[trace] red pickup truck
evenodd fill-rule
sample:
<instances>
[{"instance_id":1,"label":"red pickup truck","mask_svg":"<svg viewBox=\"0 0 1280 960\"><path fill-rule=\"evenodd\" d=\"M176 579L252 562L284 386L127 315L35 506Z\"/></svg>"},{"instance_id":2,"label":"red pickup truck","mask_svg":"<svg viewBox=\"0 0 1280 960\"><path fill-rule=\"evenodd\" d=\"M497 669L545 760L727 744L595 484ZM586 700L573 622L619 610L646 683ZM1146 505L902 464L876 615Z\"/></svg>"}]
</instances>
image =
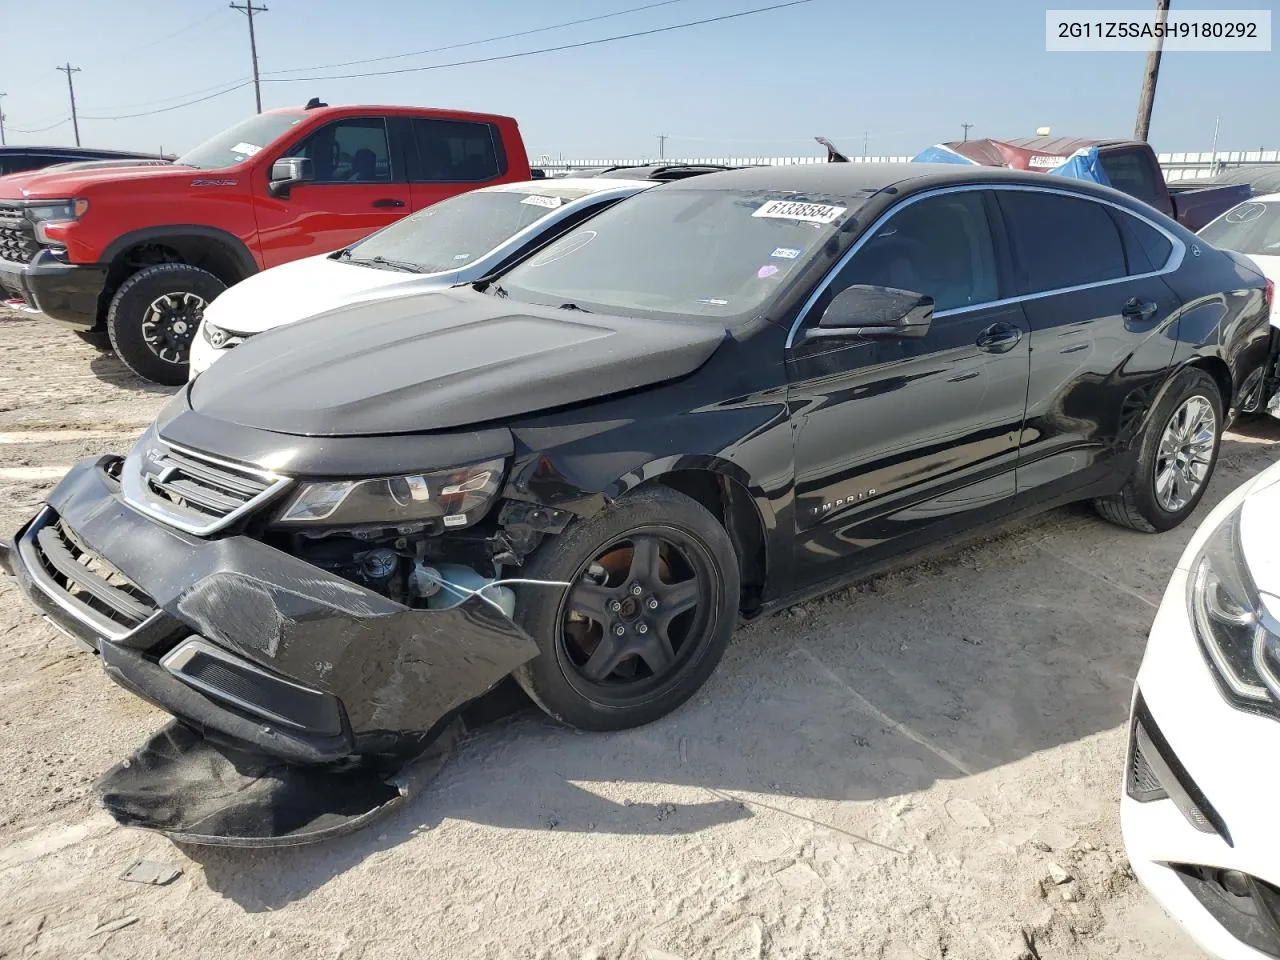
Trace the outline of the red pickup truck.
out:
<instances>
[{"instance_id":1,"label":"red pickup truck","mask_svg":"<svg viewBox=\"0 0 1280 960\"><path fill-rule=\"evenodd\" d=\"M257 271L298 258L336 250L413 211L482 185L530 179L530 167L516 121L504 116L411 107L328 106L313 100L306 107L274 110L248 118L164 166L124 165L29 173L0 178L0 294L10 303L72 326L91 340L106 337L123 362L145 379L168 384L186 383L189 347L205 306L228 286Z\"/></svg>"}]
</instances>

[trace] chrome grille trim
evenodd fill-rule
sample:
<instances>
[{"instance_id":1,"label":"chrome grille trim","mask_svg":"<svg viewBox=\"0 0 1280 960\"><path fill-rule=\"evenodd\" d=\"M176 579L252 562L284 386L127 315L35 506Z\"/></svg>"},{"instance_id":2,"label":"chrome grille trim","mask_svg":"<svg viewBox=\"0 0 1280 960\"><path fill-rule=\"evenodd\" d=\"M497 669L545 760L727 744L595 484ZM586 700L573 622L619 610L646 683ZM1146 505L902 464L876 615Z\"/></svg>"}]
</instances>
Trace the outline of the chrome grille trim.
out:
<instances>
[{"instance_id":1,"label":"chrome grille trim","mask_svg":"<svg viewBox=\"0 0 1280 960\"><path fill-rule=\"evenodd\" d=\"M291 478L212 456L162 440L149 430L126 458L121 478L123 499L134 509L154 519L184 532L203 537L224 529L278 497L293 483Z\"/></svg>"}]
</instances>

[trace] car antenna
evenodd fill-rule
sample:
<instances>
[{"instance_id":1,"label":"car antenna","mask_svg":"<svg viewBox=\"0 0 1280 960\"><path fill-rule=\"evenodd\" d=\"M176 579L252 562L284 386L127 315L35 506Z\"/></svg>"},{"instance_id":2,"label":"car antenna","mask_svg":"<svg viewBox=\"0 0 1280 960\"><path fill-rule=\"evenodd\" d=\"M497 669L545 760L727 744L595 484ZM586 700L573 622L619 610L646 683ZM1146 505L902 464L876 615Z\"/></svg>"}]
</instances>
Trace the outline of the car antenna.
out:
<instances>
[{"instance_id":1,"label":"car antenna","mask_svg":"<svg viewBox=\"0 0 1280 960\"><path fill-rule=\"evenodd\" d=\"M304 109L308 110L326 107L330 105L323 102L317 97L312 97L306 104Z\"/></svg>"}]
</instances>

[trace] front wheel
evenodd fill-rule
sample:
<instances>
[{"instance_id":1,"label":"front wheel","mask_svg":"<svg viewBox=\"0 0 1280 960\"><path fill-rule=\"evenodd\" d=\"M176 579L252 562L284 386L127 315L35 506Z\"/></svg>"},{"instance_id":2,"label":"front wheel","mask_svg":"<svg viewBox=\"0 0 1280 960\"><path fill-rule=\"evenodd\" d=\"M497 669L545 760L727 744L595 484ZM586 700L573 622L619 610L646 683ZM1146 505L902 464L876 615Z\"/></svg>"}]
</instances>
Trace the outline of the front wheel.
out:
<instances>
[{"instance_id":1,"label":"front wheel","mask_svg":"<svg viewBox=\"0 0 1280 960\"><path fill-rule=\"evenodd\" d=\"M1223 424L1223 400L1216 382L1204 370L1189 368L1180 372L1156 406L1142 439L1134 472L1119 494L1094 501L1098 512L1111 522L1144 532L1164 532L1182 523L1193 511L1205 492L1217 460Z\"/></svg>"},{"instance_id":2,"label":"front wheel","mask_svg":"<svg viewBox=\"0 0 1280 960\"><path fill-rule=\"evenodd\" d=\"M225 289L225 283L207 271L183 263L163 263L144 268L124 282L114 296L108 313L107 328L111 344L120 360L141 378L167 385L181 385L187 381L190 346L202 319L205 307Z\"/></svg>"},{"instance_id":3,"label":"front wheel","mask_svg":"<svg viewBox=\"0 0 1280 960\"><path fill-rule=\"evenodd\" d=\"M688 496L660 486L624 497L595 517L575 524L542 545L518 576L530 579L569 582L571 587L521 586L517 602L517 620L539 645L540 655L516 671L515 679L544 711L570 726L597 731L626 729L656 720L682 704L704 683L719 661L735 628L739 597L739 567L728 534L713 515Z\"/></svg>"}]
</instances>

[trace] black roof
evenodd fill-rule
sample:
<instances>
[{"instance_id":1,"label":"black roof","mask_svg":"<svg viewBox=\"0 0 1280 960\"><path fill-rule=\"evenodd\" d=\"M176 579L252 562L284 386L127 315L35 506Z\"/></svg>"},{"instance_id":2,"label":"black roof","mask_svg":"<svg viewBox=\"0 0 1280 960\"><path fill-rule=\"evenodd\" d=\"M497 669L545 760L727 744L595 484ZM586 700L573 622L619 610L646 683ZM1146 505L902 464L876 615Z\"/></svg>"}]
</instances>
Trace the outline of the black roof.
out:
<instances>
[{"instance_id":1,"label":"black roof","mask_svg":"<svg viewBox=\"0 0 1280 960\"><path fill-rule=\"evenodd\" d=\"M67 146L37 145L0 145L0 156L37 154L63 156L70 158L99 159L162 159L161 154L153 153Z\"/></svg>"}]
</instances>

